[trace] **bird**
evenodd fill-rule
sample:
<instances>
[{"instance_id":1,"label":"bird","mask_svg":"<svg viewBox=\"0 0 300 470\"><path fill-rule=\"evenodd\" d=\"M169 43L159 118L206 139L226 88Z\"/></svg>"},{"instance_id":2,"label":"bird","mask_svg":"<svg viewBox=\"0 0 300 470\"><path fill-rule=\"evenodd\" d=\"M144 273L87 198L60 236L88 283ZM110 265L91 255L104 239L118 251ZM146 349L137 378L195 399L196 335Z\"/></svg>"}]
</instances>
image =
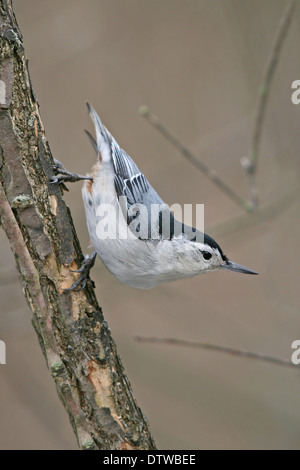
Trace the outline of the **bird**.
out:
<instances>
[{"instance_id":1,"label":"bird","mask_svg":"<svg viewBox=\"0 0 300 470\"><path fill-rule=\"evenodd\" d=\"M129 286L141 289L154 288L162 284L217 270L227 270L256 276L257 272L233 262L226 256L218 243L210 236L176 219L168 207L160 197L133 160L119 145L115 139L103 124L95 109L87 102L88 111L95 128L95 139L88 130L86 132L97 155L97 160L88 176L77 178L85 180L82 189L82 194L88 230L94 250L92 257L86 256L78 271L80 276L68 290L84 289L89 276L89 272L95 261L97 254L109 271L118 279ZM62 182L67 180L62 177Z\"/></svg>"}]
</instances>

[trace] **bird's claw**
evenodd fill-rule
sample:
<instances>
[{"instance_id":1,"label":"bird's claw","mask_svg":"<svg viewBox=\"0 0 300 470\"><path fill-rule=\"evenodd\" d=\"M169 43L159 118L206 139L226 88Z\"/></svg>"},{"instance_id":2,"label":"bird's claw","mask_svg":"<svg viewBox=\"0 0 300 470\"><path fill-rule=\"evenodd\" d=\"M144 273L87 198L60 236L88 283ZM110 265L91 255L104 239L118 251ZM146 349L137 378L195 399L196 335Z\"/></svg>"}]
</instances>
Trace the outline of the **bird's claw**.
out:
<instances>
[{"instance_id":1,"label":"bird's claw","mask_svg":"<svg viewBox=\"0 0 300 470\"><path fill-rule=\"evenodd\" d=\"M54 159L53 170L55 174L49 179L49 183L53 184L57 183L59 184L63 184L67 182L76 182L80 180L92 180L92 177L85 176L79 175L75 173L72 173L65 169L63 165L58 160Z\"/></svg>"},{"instance_id":2,"label":"bird's claw","mask_svg":"<svg viewBox=\"0 0 300 470\"><path fill-rule=\"evenodd\" d=\"M91 280L89 275L91 270L94 265L97 253L95 251L90 258L87 254L85 257L79 269L80 270L71 270L72 272L81 273L78 279L74 282L70 288L64 289L63 290L67 292L73 291L75 292L79 292L83 290L86 286L88 281L91 281L93 287L95 287L95 283Z\"/></svg>"}]
</instances>

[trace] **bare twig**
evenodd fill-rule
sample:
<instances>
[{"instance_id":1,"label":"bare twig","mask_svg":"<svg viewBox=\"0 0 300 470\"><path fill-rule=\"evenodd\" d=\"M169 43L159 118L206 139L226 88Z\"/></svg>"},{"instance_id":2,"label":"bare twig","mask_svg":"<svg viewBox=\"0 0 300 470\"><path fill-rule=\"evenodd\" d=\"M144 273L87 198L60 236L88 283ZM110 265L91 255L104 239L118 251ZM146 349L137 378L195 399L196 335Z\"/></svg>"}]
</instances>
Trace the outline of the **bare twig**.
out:
<instances>
[{"instance_id":1,"label":"bare twig","mask_svg":"<svg viewBox=\"0 0 300 470\"><path fill-rule=\"evenodd\" d=\"M170 129L161 122L159 118L152 113L147 106L144 105L139 108L139 113L172 144L188 161L198 169L232 200L241 208L245 210L251 209L243 199L228 185L217 175L215 171L206 166L206 165L193 155L191 151L176 137Z\"/></svg>"},{"instance_id":2,"label":"bare twig","mask_svg":"<svg viewBox=\"0 0 300 470\"><path fill-rule=\"evenodd\" d=\"M235 232L238 230L248 229L251 227L258 227L259 224L264 224L283 213L294 201L296 201L299 194L299 187L297 184L289 193L281 195L279 198L272 200L272 202L268 204L262 205L255 211L250 214L245 213L215 225L208 228L208 233L217 238L223 235Z\"/></svg>"},{"instance_id":3,"label":"bare twig","mask_svg":"<svg viewBox=\"0 0 300 470\"><path fill-rule=\"evenodd\" d=\"M217 352L224 353L236 356L248 358L271 363L282 366L289 367L297 367L292 362L278 358L259 353L256 353L222 346L199 342L186 340L182 340L173 338L164 338L150 337L136 336L135 339L140 342L151 343L163 344L187 347L213 351Z\"/></svg>"},{"instance_id":4,"label":"bare twig","mask_svg":"<svg viewBox=\"0 0 300 470\"><path fill-rule=\"evenodd\" d=\"M257 162L264 118L272 81L281 50L292 19L296 4L296 0L291 0L288 5L280 22L275 39L267 64L259 92L259 99L255 116L253 135L251 143L250 159L246 156L241 158L241 164L247 174L249 197L249 201L244 200L213 171L197 158L192 153L173 133L170 129L161 122L159 118L152 113L146 105L140 106L139 113L146 118L148 122L162 134L179 152L208 178L234 202L248 212L251 212L258 207L258 192L255 179L257 167Z\"/></svg>"},{"instance_id":5,"label":"bare twig","mask_svg":"<svg viewBox=\"0 0 300 470\"><path fill-rule=\"evenodd\" d=\"M259 92L259 98L255 115L253 132L251 144L250 159L244 157L241 161L242 165L246 172L248 178L249 198L254 210L258 205L258 193L255 178L257 170L257 166L262 130L266 111L266 107L268 100L272 82L281 51L292 19L296 4L296 0L291 0L288 4L279 24L275 37L274 43L269 56L263 76Z\"/></svg>"}]
</instances>

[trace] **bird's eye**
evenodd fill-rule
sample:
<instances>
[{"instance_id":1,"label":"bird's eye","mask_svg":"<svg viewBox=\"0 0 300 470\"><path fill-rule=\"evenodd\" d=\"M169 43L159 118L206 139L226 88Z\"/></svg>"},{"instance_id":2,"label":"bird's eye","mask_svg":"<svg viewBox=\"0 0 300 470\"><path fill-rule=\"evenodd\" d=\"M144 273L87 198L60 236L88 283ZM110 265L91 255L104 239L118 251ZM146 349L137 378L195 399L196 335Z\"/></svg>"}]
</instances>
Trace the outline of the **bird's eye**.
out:
<instances>
[{"instance_id":1,"label":"bird's eye","mask_svg":"<svg viewBox=\"0 0 300 470\"><path fill-rule=\"evenodd\" d=\"M212 256L212 254L206 251L201 252L203 253L203 258L206 260L210 260Z\"/></svg>"}]
</instances>

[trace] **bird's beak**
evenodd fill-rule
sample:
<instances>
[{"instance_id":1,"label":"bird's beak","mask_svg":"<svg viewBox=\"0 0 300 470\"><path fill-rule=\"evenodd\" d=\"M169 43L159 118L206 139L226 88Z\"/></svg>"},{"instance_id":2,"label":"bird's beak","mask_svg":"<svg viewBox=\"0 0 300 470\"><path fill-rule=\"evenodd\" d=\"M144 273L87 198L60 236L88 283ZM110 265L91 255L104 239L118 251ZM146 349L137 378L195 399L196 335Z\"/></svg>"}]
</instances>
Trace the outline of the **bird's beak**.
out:
<instances>
[{"instance_id":1,"label":"bird's beak","mask_svg":"<svg viewBox=\"0 0 300 470\"><path fill-rule=\"evenodd\" d=\"M241 265L235 263L229 260L227 260L225 266L224 264L223 268L237 272L247 274L257 275L258 273Z\"/></svg>"}]
</instances>

